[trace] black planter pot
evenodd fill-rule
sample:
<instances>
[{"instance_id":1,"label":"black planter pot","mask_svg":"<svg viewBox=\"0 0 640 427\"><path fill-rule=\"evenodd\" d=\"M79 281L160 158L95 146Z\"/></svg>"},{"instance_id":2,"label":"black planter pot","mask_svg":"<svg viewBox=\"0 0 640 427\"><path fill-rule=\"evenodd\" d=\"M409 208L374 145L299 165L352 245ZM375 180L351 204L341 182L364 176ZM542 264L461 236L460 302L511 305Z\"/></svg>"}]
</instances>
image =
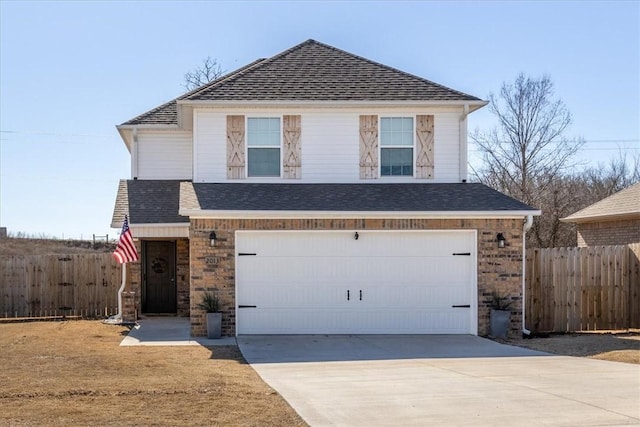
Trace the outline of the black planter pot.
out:
<instances>
[{"instance_id":1,"label":"black planter pot","mask_svg":"<svg viewBox=\"0 0 640 427\"><path fill-rule=\"evenodd\" d=\"M490 315L490 331L489 335L494 338L506 338L507 336L510 324L510 318L511 312L504 310L496 310L492 309Z\"/></svg>"},{"instance_id":2,"label":"black planter pot","mask_svg":"<svg viewBox=\"0 0 640 427\"><path fill-rule=\"evenodd\" d=\"M207 337L210 339L217 339L221 338L221 327L222 313L207 313Z\"/></svg>"}]
</instances>

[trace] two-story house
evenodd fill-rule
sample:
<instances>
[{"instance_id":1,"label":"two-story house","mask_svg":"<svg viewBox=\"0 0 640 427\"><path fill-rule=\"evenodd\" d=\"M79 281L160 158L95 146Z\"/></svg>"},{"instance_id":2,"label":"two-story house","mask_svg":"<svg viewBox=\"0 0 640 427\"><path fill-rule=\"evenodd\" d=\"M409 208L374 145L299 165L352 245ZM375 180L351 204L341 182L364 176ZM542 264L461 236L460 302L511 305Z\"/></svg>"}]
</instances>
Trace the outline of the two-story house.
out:
<instances>
[{"instance_id":1,"label":"two-story house","mask_svg":"<svg viewBox=\"0 0 640 427\"><path fill-rule=\"evenodd\" d=\"M245 334L442 333L487 334L490 293L497 290L513 298L512 331L519 334L522 324L524 227L540 212L485 186L467 182L467 115L487 104L483 100L310 39L268 59L260 59L116 127L131 154L131 178L120 182L112 225L119 228L126 212L142 261L132 264L124 315L162 313L190 316L192 335L205 335L205 313L196 307L204 291L216 289L223 302L223 331L226 335Z\"/></svg>"}]
</instances>

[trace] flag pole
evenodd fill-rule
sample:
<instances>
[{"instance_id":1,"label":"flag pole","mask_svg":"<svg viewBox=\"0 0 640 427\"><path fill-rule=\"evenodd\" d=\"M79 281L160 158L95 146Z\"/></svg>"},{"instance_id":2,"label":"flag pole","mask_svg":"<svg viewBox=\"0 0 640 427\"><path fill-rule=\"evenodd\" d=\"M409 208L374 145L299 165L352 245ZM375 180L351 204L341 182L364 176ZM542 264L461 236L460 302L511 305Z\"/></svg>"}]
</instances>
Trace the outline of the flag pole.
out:
<instances>
[{"instance_id":1,"label":"flag pole","mask_svg":"<svg viewBox=\"0 0 640 427\"><path fill-rule=\"evenodd\" d=\"M117 316L122 320L123 307L122 306L122 294L125 288L126 284L126 269L127 263L123 263L122 266L122 282L121 286L118 291L118 312Z\"/></svg>"},{"instance_id":2,"label":"flag pole","mask_svg":"<svg viewBox=\"0 0 640 427\"><path fill-rule=\"evenodd\" d=\"M128 223L128 218L125 214L121 234L113 254L114 258L122 265L122 282L117 294L118 302L118 313L115 315L108 318L104 323L121 324L123 320L123 308L122 295L126 285L126 264L129 262L137 261L139 258Z\"/></svg>"},{"instance_id":3,"label":"flag pole","mask_svg":"<svg viewBox=\"0 0 640 427\"><path fill-rule=\"evenodd\" d=\"M122 294L125 288L126 282L126 267L127 263L122 263L122 282L117 294L118 304L118 311L116 315L111 316L103 321L103 323L114 324L122 324L123 322L122 315L123 311L122 302Z\"/></svg>"}]
</instances>

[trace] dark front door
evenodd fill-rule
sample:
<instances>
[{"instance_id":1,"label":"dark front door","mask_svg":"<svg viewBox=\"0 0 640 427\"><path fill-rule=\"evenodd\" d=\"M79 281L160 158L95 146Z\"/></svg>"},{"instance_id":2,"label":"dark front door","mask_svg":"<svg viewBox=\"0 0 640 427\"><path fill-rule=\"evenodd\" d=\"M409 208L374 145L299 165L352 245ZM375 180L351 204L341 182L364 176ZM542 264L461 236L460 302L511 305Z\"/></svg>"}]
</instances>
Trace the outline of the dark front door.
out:
<instances>
[{"instance_id":1,"label":"dark front door","mask_svg":"<svg viewBox=\"0 0 640 427\"><path fill-rule=\"evenodd\" d=\"M146 241L144 245L144 265L143 269L144 279L143 312L148 313L176 313L176 265L175 242L169 241Z\"/></svg>"}]
</instances>

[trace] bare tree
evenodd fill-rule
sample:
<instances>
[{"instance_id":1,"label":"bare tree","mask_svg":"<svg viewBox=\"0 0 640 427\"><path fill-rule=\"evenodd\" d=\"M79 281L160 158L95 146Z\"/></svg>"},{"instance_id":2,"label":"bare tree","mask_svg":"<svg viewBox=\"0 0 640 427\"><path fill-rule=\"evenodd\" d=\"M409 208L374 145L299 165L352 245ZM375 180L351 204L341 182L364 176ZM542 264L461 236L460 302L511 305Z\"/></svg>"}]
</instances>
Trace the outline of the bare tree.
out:
<instances>
[{"instance_id":1,"label":"bare tree","mask_svg":"<svg viewBox=\"0 0 640 427\"><path fill-rule=\"evenodd\" d=\"M582 176L559 176L548 182L547 190L538 194L538 203L543 212L542 216L536 218L528 235L529 239L528 246L535 247L563 247L576 245L576 233L574 224L561 222L560 219L565 217L588 205L583 203L584 195L588 193L588 189Z\"/></svg>"},{"instance_id":2,"label":"bare tree","mask_svg":"<svg viewBox=\"0 0 640 427\"><path fill-rule=\"evenodd\" d=\"M560 174L564 168L571 166L570 159L584 143L580 140L568 140L563 135L571 122L571 115L561 100L554 98L553 84L548 76L533 78L520 74L513 83L504 83L498 96L491 93L489 110L498 118L498 126L487 132L476 131L472 133L471 138L478 148L484 161L483 167L476 174L480 181L519 200L535 206L538 201L537 194L550 185L552 180Z\"/></svg>"},{"instance_id":3,"label":"bare tree","mask_svg":"<svg viewBox=\"0 0 640 427\"><path fill-rule=\"evenodd\" d=\"M610 160L608 164L599 163L596 167L589 168L582 173L582 178L590 190L587 206L588 205L611 195L639 181L640 181L640 154L630 155L626 155L620 151L618 157Z\"/></svg>"},{"instance_id":4,"label":"bare tree","mask_svg":"<svg viewBox=\"0 0 640 427\"><path fill-rule=\"evenodd\" d=\"M581 139L568 139L563 135L571 123L571 115L562 101L554 98L553 84L549 77L532 78L519 74L513 83L503 83L499 95L491 94L489 109L498 120L498 125L491 130L484 132L477 130L470 134L483 159L483 166L474 172L478 180L529 205L540 208L543 216L536 219L528 235L532 246L552 246L558 243L562 225L558 219L571 213L570 192L575 183L563 175L564 171L573 165L571 159L583 144Z\"/></svg>"},{"instance_id":5,"label":"bare tree","mask_svg":"<svg viewBox=\"0 0 640 427\"><path fill-rule=\"evenodd\" d=\"M184 75L184 83L183 85L187 91L190 91L197 88L218 78L225 73L221 66L216 59L212 59L211 57L207 57L202 63L202 64L198 66Z\"/></svg>"}]
</instances>

